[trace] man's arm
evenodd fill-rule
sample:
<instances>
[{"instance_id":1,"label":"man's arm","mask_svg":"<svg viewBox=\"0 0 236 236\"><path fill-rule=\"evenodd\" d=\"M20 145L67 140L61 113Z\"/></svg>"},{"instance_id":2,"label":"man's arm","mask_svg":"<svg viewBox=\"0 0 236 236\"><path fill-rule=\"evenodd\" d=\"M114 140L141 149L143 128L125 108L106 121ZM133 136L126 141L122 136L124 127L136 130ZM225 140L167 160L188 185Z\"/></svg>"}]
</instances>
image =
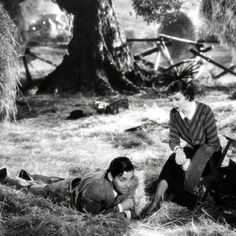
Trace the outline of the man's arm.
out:
<instances>
[{"instance_id":1,"label":"man's arm","mask_svg":"<svg viewBox=\"0 0 236 236\"><path fill-rule=\"evenodd\" d=\"M94 214L98 214L103 212L105 205L105 193L104 189L99 188L96 186L92 184L90 186L81 193L78 204L80 204L82 211L85 212Z\"/></svg>"},{"instance_id":2,"label":"man's arm","mask_svg":"<svg viewBox=\"0 0 236 236\"><path fill-rule=\"evenodd\" d=\"M103 213L105 214L113 212L114 213L125 212L123 211L127 210L132 207L129 200L130 200L130 196L126 198L122 202L118 202L116 205L112 205L111 207L107 209L106 206L108 202L107 203L108 200L106 194L106 190L102 187L104 186L99 186L95 184L91 184L88 188L81 193L80 198L78 203L81 207L83 212L85 212L95 214Z\"/></svg>"},{"instance_id":3,"label":"man's arm","mask_svg":"<svg viewBox=\"0 0 236 236\"><path fill-rule=\"evenodd\" d=\"M105 214L113 212L114 213L123 213L128 217L126 218L131 218L128 216L134 215L134 195L138 185L138 180L135 176L131 184L129 193L122 200L117 202L116 205L112 205L109 209L105 209L108 200L106 194L106 190L100 186L99 188L97 184L91 185L85 190L81 193L80 198L78 204L80 204L82 211L94 214L104 213Z\"/></svg>"}]
</instances>

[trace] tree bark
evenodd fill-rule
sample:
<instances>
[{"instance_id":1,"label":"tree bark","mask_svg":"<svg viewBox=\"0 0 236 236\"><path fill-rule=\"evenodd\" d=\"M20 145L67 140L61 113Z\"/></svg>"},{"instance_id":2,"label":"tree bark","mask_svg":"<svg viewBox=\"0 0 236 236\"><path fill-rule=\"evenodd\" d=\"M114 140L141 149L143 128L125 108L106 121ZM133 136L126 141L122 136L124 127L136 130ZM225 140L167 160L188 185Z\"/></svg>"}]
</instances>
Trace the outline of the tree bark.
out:
<instances>
[{"instance_id":1,"label":"tree bark","mask_svg":"<svg viewBox=\"0 0 236 236\"><path fill-rule=\"evenodd\" d=\"M130 52L126 42L126 38L118 23L112 4L112 0L61 0L57 0L58 5L74 15L73 37L68 46L68 52L64 57L62 63L52 73L48 75L39 87L39 93L46 92L52 92L56 91L61 92L75 92L79 91L96 93L101 94L108 94L116 91L120 92L126 90L135 92L139 90L138 85L142 85L142 79L134 59Z\"/></svg>"}]
</instances>

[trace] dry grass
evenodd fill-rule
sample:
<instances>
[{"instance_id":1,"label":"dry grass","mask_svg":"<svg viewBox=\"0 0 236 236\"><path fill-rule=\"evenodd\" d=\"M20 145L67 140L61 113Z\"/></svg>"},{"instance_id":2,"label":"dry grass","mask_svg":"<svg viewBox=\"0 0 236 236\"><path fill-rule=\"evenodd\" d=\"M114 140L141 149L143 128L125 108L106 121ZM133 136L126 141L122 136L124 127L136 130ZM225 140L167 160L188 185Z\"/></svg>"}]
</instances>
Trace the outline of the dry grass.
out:
<instances>
[{"instance_id":1,"label":"dry grass","mask_svg":"<svg viewBox=\"0 0 236 236\"><path fill-rule=\"evenodd\" d=\"M170 153L168 145L165 141L166 124L170 107L167 99L144 95L129 97L130 109L115 115L96 115L72 121L65 119L73 109L83 109L101 98L93 97L89 99L78 94L73 97L37 96L27 97L33 115L28 112L22 113L20 121L10 124L1 124L0 150L1 166L7 166L11 174L17 174L19 170L23 168L35 173L55 175L62 177L73 176L82 169L106 169L113 158L122 155L129 156L136 166L136 174L140 180L140 184L136 193L136 209L139 214L148 202L150 196L144 191L145 187L151 187L154 180L158 178L161 169ZM2 206L2 228L6 235L150 235L232 235L236 232L226 224L218 220L219 213L213 208L211 202L194 213L173 203L166 202L161 210L146 220L128 222L117 217L99 215L95 217L83 215L64 206L57 205L46 199L36 198L17 190L11 190L2 186L1 190L10 192L10 196ZM234 126L236 107L234 100L230 100L230 96L221 91L212 91L197 100L205 101L212 106L216 114L222 143L225 145L223 134L231 135L235 134ZM142 133L124 132L125 130L139 125L143 126ZM228 156L233 156L235 152L231 151ZM138 143L138 145L129 145L133 143Z\"/></svg>"},{"instance_id":2,"label":"dry grass","mask_svg":"<svg viewBox=\"0 0 236 236\"><path fill-rule=\"evenodd\" d=\"M18 46L16 42L16 28L5 10L3 8L1 3L0 6L0 63L0 120L7 120L14 119L16 111L15 102L16 91L18 80L18 53L16 50Z\"/></svg>"},{"instance_id":3,"label":"dry grass","mask_svg":"<svg viewBox=\"0 0 236 236\"><path fill-rule=\"evenodd\" d=\"M21 108L20 119L16 123L8 124L0 124L1 133L0 140L0 166L7 166L12 174L18 174L19 170L23 168L35 173L65 177L74 176L83 169L106 169L113 158L124 155L130 157L136 167L136 173L140 183L136 193L136 212L140 212L148 202L150 197L144 190L146 186L151 187L153 183L158 177L162 167L171 152L166 142L166 128L162 125L167 123L170 106L167 100L146 94L130 97L130 109L115 115L96 115L72 121L65 119L72 110L89 108L94 101L101 98L93 97L88 99L79 94L71 97L57 96L30 96L26 98L30 108L26 107ZM173 203L165 202L161 210L144 220L128 222L124 219L113 215L100 215L94 216L82 214L67 207L67 202L62 205L55 204L47 199L43 199L21 191L1 186L1 192L8 196L2 201L1 208L0 235L82 235L125 235L129 236L170 235L236 235L236 231L219 218L219 213L210 200L195 212L190 211ZM225 145L223 134L235 135L235 118L236 106L234 100L230 100L230 95L223 92L210 90L198 99L211 105L216 113L219 127L221 142ZM147 26L139 18L137 24L130 20L129 14L136 17L132 9L130 13L126 10L119 12L127 31L131 31L134 37L154 37L156 33L156 25ZM154 126L147 126L140 132L123 132L127 129L152 121L156 122ZM229 152L229 157L235 157L235 149ZM42 48L39 49L36 53L42 52ZM121 4L129 4L124 0ZM149 45L141 45L145 49ZM35 71L39 64L35 64ZM42 75L40 70L37 75ZM64 54L60 51L58 55ZM42 56L46 54L45 50Z\"/></svg>"},{"instance_id":4,"label":"dry grass","mask_svg":"<svg viewBox=\"0 0 236 236\"><path fill-rule=\"evenodd\" d=\"M65 236L76 235L121 235L129 229L128 221L116 215L101 215L93 216L79 213L62 205L60 206L55 204L49 200L34 196L30 194L26 194L21 191L15 190L1 185L1 198L2 202L1 207L3 226L2 230L5 235L57 235Z\"/></svg>"}]
</instances>

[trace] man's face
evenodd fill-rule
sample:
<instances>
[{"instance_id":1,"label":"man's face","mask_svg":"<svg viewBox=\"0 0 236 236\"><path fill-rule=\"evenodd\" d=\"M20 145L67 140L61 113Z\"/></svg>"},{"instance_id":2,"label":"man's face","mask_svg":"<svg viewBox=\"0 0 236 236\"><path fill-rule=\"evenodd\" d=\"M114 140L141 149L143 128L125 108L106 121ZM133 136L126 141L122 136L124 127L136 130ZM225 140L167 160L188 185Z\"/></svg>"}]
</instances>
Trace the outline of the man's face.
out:
<instances>
[{"instance_id":1,"label":"man's face","mask_svg":"<svg viewBox=\"0 0 236 236\"><path fill-rule=\"evenodd\" d=\"M112 181L113 183L114 188L118 193L122 194L126 194L128 191L130 187L130 185L134 177L134 171L132 171L126 172L126 171L122 174L124 175L114 177Z\"/></svg>"},{"instance_id":2,"label":"man's face","mask_svg":"<svg viewBox=\"0 0 236 236\"><path fill-rule=\"evenodd\" d=\"M181 92L178 92L172 95L169 95L168 97L173 107L174 108L178 111L182 111L183 112L185 110L186 106L189 101L188 100Z\"/></svg>"}]
</instances>

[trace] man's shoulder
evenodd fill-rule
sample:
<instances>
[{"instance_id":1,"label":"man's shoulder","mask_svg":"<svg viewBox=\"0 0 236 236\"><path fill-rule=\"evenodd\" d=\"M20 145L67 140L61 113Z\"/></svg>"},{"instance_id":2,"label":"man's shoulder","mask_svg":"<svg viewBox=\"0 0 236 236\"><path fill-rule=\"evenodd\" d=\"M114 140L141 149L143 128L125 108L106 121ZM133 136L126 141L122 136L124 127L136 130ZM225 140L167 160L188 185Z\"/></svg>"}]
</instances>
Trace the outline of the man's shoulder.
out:
<instances>
[{"instance_id":1,"label":"man's shoulder","mask_svg":"<svg viewBox=\"0 0 236 236\"><path fill-rule=\"evenodd\" d=\"M98 172L95 172L86 174L82 179L79 188L82 190L80 191L85 191L92 195L97 195L102 196L100 195L105 195L107 190L109 186L109 182L106 178L105 175L106 174L102 171Z\"/></svg>"}]
</instances>

